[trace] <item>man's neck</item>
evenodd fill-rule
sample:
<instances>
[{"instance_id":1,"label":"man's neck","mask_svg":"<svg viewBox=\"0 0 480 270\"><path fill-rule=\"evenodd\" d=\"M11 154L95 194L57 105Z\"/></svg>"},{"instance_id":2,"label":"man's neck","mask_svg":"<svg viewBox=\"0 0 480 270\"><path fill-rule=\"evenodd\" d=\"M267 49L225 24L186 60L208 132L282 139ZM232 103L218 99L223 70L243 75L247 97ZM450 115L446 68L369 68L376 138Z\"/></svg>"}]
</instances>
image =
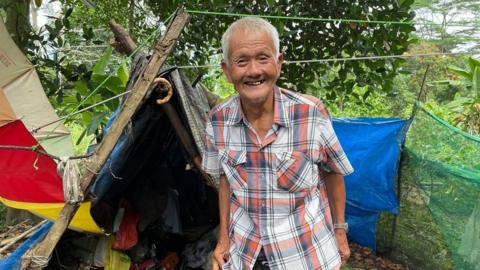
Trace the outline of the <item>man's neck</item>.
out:
<instances>
[{"instance_id":1,"label":"man's neck","mask_svg":"<svg viewBox=\"0 0 480 270\"><path fill-rule=\"evenodd\" d=\"M266 101L262 104L250 104L246 102L241 101L242 109L244 116L253 127L259 136L262 140L266 135L269 129L272 127L274 119L274 102L273 95L271 99Z\"/></svg>"}]
</instances>

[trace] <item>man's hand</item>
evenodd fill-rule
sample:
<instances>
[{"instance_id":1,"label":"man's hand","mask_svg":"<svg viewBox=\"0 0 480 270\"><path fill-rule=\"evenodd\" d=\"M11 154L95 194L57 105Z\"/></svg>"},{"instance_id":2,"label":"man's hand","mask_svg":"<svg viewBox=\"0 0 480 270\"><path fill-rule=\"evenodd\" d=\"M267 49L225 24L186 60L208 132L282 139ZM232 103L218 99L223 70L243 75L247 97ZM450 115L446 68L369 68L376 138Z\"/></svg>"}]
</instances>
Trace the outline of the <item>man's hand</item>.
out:
<instances>
[{"instance_id":1,"label":"man's hand","mask_svg":"<svg viewBox=\"0 0 480 270\"><path fill-rule=\"evenodd\" d=\"M223 239L219 239L215 248L212 255L212 270L218 270L222 268L223 264L227 262L229 258L229 247L230 247L228 238L222 238Z\"/></svg>"},{"instance_id":2,"label":"man's hand","mask_svg":"<svg viewBox=\"0 0 480 270\"><path fill-rule=\"evenodd\" d=\"M335 236L341 259L342 263L342 265L345 265L347 261L350 256L350 251L348 243L346 231L343 229L335 229Z\"/></svg>"},{"instance_id":3,"label":"man's hand","mask_svg":"<svg viewBox=\"0 0 480 270\"><path fill-rule=\"evenodd\" d=\"M220 175L220 181L218 194L219 196L219 204L220 220L218 238L216 247L212 255L212 270L217 270L221 268L224 263L228 261L229 257L230 240L228 236L228 226L230 218L229 216L230 212L230 187L225 175Z\"/></svg>"}]
</instances>

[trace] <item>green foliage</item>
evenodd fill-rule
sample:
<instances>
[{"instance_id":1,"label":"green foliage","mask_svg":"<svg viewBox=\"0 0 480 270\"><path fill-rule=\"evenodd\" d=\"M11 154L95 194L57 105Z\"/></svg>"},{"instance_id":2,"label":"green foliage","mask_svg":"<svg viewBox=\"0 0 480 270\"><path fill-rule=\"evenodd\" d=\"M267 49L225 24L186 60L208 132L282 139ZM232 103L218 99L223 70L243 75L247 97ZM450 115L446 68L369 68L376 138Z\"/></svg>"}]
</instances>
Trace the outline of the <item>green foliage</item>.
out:
<instances>
[{"instance_id":1,"label":"green foliage","mask_svg":"<svg viewBox=\"0 0 480 270\"><path fill-rule=\"evenodd\" d=\"M95 137L96 136L92 135L83 136L83 139L80 139L85 130L84 126L74 122L68 122L70 123L66 123L66 128L70 131L72 138L74 142L80 142L75 144L74 145L74 151L75 155L80 155L85 154L89 146L95 138Z\"/></svg>"},{"instance_id":2,"label":"green foliage","mask_svg":"<svg viewBox=\"0 0 480 270\"><path fill-rule=\"evenodd\" d=\"M451 0L447 1L441 0L416 0L414 8L417 14L415 21L418 23L417 32L419 36L426 40L430 40L440 47L441 52L448 52L455 48L462 47L470 53L475 54L480 51L480 40L479 21L474 18L480 17L480 2L469 0Z\"/></svg>"},{"instance_id":3,"label":"green foliage","mask_svg":"<svg viewBox=\"0 0 480 270\"><path fill-rule=\"evenodd\" d=\"M275 1L257 2L217 0L213 1L183 1L177 0L165 1L151 0L140 3L124 0L96 1L95 6L85 5L82 1L62 0L63 16L57 18L38 33L32 35L30 45L24 48L28 52L33 63L38 66L41 80L48 95L61 114L67 114L107 77L99 72L104 61L98 58L100 51L94 46L105 46L110 34L106 24L112 18L128 28L138 43L161 25L160 21L166 18L179 6L184 5L187 9L239 13L330 18L403 21L412 19L414 14L410 11L411 1L389 1L382 4L372 0L362 1ZM398 25L355 23L333 23L272 19L272 23L279 29L285 60L315 59L375 55L402 54L412 41L408 34L415 29L409 25ZM393 80L402 60L370 60L292 65L285 65L279 85L295 90L322 96L329 103L333 103L342 111L350 105L357 105L367 102L368 112L374 106L367 101L392 91ZM193 15L192 19L178 43L173 58L168 59L171 64L189 64L196 65L218 63L220 59L220 36L235 17ZM191 77L196 77L197 71L207 73L206 84L224 97L234 92L219 70L200 70L190 71ZM118 73L80 108L89 105L118 93L117 86L125 84L126 77ZM95 112L87 112L74 120L86 124L85 134L93 132L93 126L104 121L104 115L110 113L117 104L111 103ZM121 62L116 54L104 54L111 64ZM126 74L127 67L121 67L122 74ZM378 113L384 109L379 107Z\"/></svg>"},{"instance_id":4,"label":"green foliage","mask_svg":"<svg viewBox=\"0 0 480 270\"><path fill-rule=\"evenodd\" d=\"M65 91L71 93L66 95L57 106L63 108L63 115L92 105L116 95L124 91L128 80L128 75L126 65L120 65L114 74L107 68L112 54L112 50L109 46L99 59L93 66L91 70L85 69L78 77L67 84ZM77 140L76 144L80 143L84 137L92 134L101 135L101 126L105 124L107 116L111 114L119 105L119 100L114 100L81 113L81 120L78 118L73 118L86 127Z\"/></svg>"},{"instance_id":5,"label":"green foliage","mask_svg":"<svg viewBox=\"0 0 480 270\"><path fill-rule=\"evenodd\" d=\"M330 23L295 20L270 19L272 23L276 26L280 33L282 51L286 60L318 59L360 56L402 54L410 44L409 33L415 29L409 25L364 24L352 23ZM154 12L164 18L179 5L183 5L188 9L236 13L329 18L378 20L406 21L413 18L413 14L409 10L412 1L404 1L400 4L395 1L382 2L374 1L278 1L274 4L267 1L252 3L244 1L162 1L150 0L146 2ZM367 61L351 61L327 63L316 63L293 65L285 65L279 84L296 91L307 92L311 84L316 81L321 81L323 91L328 93L324 96L332 102L341 96L341 103L351 99L359 99L352 94L355 85L362 86L369 85L368 92L382 91L389 92L392 88L392 81L401 61L397 60L369 60ZM198 65L209 63L212 56L220 53L220 38L230 23L234 21L236 17L210 16L196 14L192 19L177 46L175 63ZM324 80L324 75L330 70L336 70L335 74L330 72L328 80Z\"/></svg>"},{"instance_id":6,"label":"green foliage","mask_svg":"<svg viewBox=\"0 0 480 270\"><path fill-rule=\"evenodd\" d=\"M30 6L30 0L2 0L0 3L0 10L4 10L4 14L0 13L2 15L6 18L5 25L15 43L20 47L23 47L27 45L30 39L29 34L31 27L29 20Z\"/></svg>"},{"instance_id":7,"label":"green foliage","mask_svg":"<svg viewBox=\"0 0 480 270\"><path fill-rule=\"evenodd\" d=\"M454 125L470 133L480 135L480 61L470 56L467 61L467 67L464 68L452 65L448 66L448 70L459 77L455 80L436 81L437 84L456 85L462 84L467 90L467 95L461 95L457 94L454 99L445 105L446 109L457 114L452 116L442 115L442 117ZM436 110L433 105L431 109Z\"/></svg>"},{"instance_id":8,"label":"green foliage","mask_svg":"<svg viewBox=\"0 0 480 270\"><path fill-rule=\"evenodd\" d=\"M208 89L223 99L225 99L235 94L236 92L232 84L228 82L221 69L212 69L205 77L202 81Z\"/></svg>"},{"instance_id":9,"label":"green foliage","mask_svg":"<svg viewBox=\"0 0 480 270\"><path fill-rule=\"evenodd\" d=\"M138 1L120 0L95 1L95 6L86 5L83 1L73 0L59 0L63 5L73 7L74 11L71 17L72 23L82 30L84 40L88 43L101 44L105 44L105 42L111 35L110 31L108 28L108 22L112 19L126 28L131 36L137 43L141 43L151 32L156 30L161 24L159 21L167 17L158 17L150 11L148 6ZM77 37L79 42L83 41L81 38ZM76 34L71 33L72 37Z\"/></svg>"}]
</instances>

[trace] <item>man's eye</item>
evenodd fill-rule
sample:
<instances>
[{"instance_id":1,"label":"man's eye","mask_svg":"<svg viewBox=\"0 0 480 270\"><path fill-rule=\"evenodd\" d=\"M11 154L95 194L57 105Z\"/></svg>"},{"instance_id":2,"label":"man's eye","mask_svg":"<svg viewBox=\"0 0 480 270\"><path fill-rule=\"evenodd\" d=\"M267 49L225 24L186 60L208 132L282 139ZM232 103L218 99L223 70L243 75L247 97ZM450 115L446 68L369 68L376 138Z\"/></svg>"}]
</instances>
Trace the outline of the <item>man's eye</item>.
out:
<instances>
[{"instance_id":1,"label":"man's eye","mask_svg":"<svg viewBox=\"0 0 480 270\"><path fill-rule=\"evenodd\" d=\"M245 60L240 60L236 61L236 64L240 66L242 66L246 65L247 61Z\"/></svg>"},{"instance_id":2,"label":"man's eye","mask_svg":"<svg viewBox=\"0 0 480 270\"><path fill-rule=\"evenodd\" d=\"M261 56L263 57L259 57L259 61L262 63L264 63L268 62L269 58L265 56Z\"/></svg>"}]
</instances>

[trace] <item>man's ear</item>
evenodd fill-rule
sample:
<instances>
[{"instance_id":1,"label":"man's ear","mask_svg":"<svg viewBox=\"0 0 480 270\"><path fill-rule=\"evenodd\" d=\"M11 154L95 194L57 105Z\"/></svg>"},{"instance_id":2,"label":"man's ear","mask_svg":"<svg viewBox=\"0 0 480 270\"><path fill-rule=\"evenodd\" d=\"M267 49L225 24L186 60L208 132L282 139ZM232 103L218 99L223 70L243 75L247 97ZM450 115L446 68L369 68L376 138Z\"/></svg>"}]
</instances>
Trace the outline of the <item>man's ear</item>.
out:
<instances>
[{"instance_id":1,"label":"man's ear","mask_svg":"<svg viewBox=\"0 0 480 270\"><path fill-rule=\"evenodd\" d=\"M223 61L221 63L221 67L228 81L228 82L233 83L231 79L230 73L229 72L229 68L226 63L227 62Z\"/></svg>"},{"instance_id":2,"label":"man's ear","mask_svg":"<svg viewBox=\"0 0 480 270\"><path fill-rule=\"evenodd\" d=\"M278 75L277 80L278 78L279 77L280 77L281 68L283 63L283 54L281 53L279 53L277 59L277 69Z\"/></svg>"}]
</instances>

